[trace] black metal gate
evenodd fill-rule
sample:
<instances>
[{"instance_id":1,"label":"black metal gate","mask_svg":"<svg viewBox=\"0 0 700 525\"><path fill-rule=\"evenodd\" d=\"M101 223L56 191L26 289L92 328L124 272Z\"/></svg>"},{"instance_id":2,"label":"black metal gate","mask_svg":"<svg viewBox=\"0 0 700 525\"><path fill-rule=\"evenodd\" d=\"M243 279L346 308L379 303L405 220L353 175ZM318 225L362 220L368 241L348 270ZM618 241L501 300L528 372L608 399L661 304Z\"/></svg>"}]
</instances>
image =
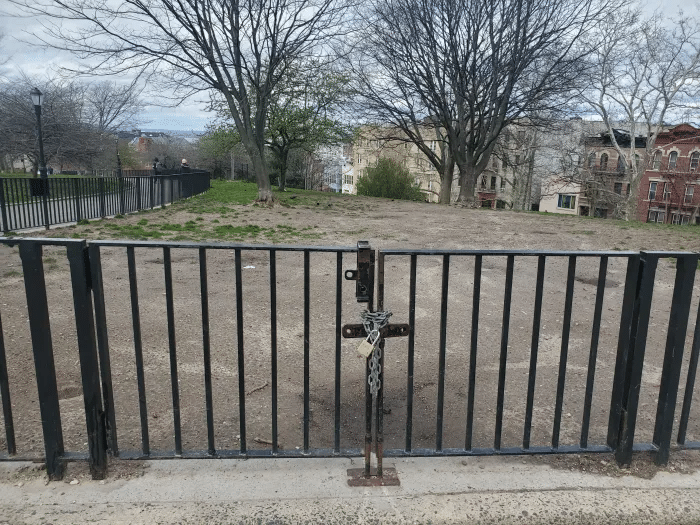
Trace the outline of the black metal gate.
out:
<instances>
[{"instance_id":1,"label":"black metal gate","mask_svg":"<svg viewBox=\"0 0 700 525\"><path fill-rule=\"evenodd\" d=\"M686 342L698 253L457 250L375 250L363 241L356 247L276 246L234 244L28 239L0 239L0 244L19 247L47 471L52 479L61 479L65 460L88 459L94 478L105 476L108 453L122 458L301 457L366 456L361 476L383 477L382 457L415 456L614 452L619 464L629 464L633 450L654 451L659 464L668 461L675 424L677 447L700 448L697 441L686 441L700 346L697 320L691 344ZM53 327L65 321L66 302L50 308L42 249L66 249L84 415L85 450L67 450L61 406L59 391L65 367L55 365ZM9 328L0 324L0 389L6 450L0 459L25 459L37 457L18 446L16 419L26 415L12 410L20 387L12 372L21 353L15 351L16 322ZM355 300L371 311L393 310L392 322L381 330L380 388L373 397L367 382L370 358L358 365L353 349L366 334ZM662 358L657 392L641 394L648 342ZM653 315L654 285L666 287L670 309ZM653 438L648 441L636 437L639 418L653 421ZM68 281L50 272L49 295ZM149 404L167 390L168 406ZM665 328L648 333L658 318L665 318ZM578 337L585 329L590 335L584 352ZM613 277L620 280L621 293L609 291ZM676 398L683 391L683 405L676 419ZM266 374L268 378L262 386L249 382ZM376 470L371 470L372 444L377 458ZM123 273L124 289L112 282ZM298 436L289 419L299 418ZM543 425L552 431L542 444ZM556 353L550 338L556 324ZM550 396L550 404L538 399L538 395ZM138 443L136 450L120 443ZM679 384L686 369L685 389Z\"/></svg>"}]
</instances>

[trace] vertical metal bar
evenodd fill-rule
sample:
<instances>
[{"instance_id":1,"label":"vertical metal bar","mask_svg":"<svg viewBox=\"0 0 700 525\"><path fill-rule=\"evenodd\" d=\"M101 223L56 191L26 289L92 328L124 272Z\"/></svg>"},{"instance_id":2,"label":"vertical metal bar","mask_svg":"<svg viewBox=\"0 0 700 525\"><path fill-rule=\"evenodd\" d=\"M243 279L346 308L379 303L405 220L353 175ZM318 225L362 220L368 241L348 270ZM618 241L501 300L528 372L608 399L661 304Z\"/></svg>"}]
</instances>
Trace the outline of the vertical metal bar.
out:
<instances>
[{"instance_id":1,"label":"vertical metal bar","mask_svg":"<svg viewBox=\"0 0 700 525\"><path fill-rule=\"evenodd\" d=\"M499 451L501 446L505 388L507 354L509 335L510 313L512 298L512 286L514 266L514 255L509 255L507 259L506 273L504 293L504 300L502 324L501 345L499 368L499 375L496 414L496 422L494 440L494 448Z\"/></svg>"},{"instance_id":2,"label":"vertical metal bar","mask_svg":"<svg viewBox=\"0 0 700 525\"><path fill-rule=\"evenodd\" d=\"M82 218L81 210L80 189L80 179L75 178L77 179L73 179L73 183L75 212L75 219L78 223Z\"/></svg>"},{"instance_id":3,"label":"vertical metal bar","mask_svg":"<svg viewBox=\"0 0 700 525\"><path fill-rule=\"evenodd\" d=\"M439 352L437 402L436 451L442 451L443 427L444 397L444 391L446 356L446 340L447 318L448 294L449 270L449 265L450 257L448 254L443 255L441 305Z\"/></svg>"},{"instance_id":4,"label":"vertical metal bar","mask_svg":"<svg viewBox=\"0 0 700 525\"><path fill-rule=\"evenodd\" d=\"M154 199L154 195L155 177L151 175L148 179L149 189L149 198L150 208L153 209L155 204Z\"/></svg>"},{"instance_id":5,"label":"vertical metal bar","mask_svg":"<svg viewBox=\"0 0 700 525\"><path fill-rule=\"evenodd\" d=\"M601 321L607 269L608 256L603 255L600 260L598 280L592 327L591 343L588 366L583 412L580 443L580 448L587 448L590 418L596 366Z\"/></svg>"},{"instance_id":6,"label":"vertical metal bar","mask_svg":"<svg viewBox=\"0 0 700 525\"><path fill-rule=\"evenodd\" d=\"M576 256L570 255L569 260L563 320L562 335L558 379L554 418L552 437L552 447L556 449L559 445L560 429L563 404L569 341L574 289L574 284L576 268Z\"/></svg>"},{"instance_id":7,"label":"vertical metal bar","mask_svg":"<svg viewBox=\"0 0 700 525\"><path fill-rule=\"evenodd\" d=\"M99 374L99 369L92 301L90 289L90 269L87 249L85 241L77 241L66 246L70 266L76 326L85 411L89 458L89 467L93 479L104 479L107 472L107 440Z\"/></svg>"},{"instance_id":8,"label":"vertical metal bar","mask_svg":"<svg viewBox=\"0 0 700 525\"><path fill-rule=\"evenodd\" d=\"M61 480L64 473L64 462L62 458L64 449L54 357L42 257L42 247L38 241L23 240L18 244L23 267L24 280L37 383L46 458L47 473L51 480Z\"/></svg>"},{"instance_id":9,"label":"vertical metal bar","mask_svg":"<svg viewBox=\"0 0 700 525\"><path fill-rule=\"evenodd\" d=\"M365 455L364 476L369 477L371 473L372 428L372 422L373 398L367 378L369 377L370 369L370 358L365 359L365 373L364 377L365 393ZM367 307L370 312L374 312L374 286L375 264L375 252L368 247L369 251L369 263L366 270L369 282L368 289L368 300ZM358 269L360 268L358 254Z\"/></svg>"},{"instance_id":10,"label":"vertical metal bar","mask_svg":"<svg viewBox=\"0 0 700 525\"><path fill-rule=\"evenodd\" d=\"M4 339L1 315L0 318L0 397L2 398L3 412L3 416L8 454L13 456L16 452L16 447L14 427L10 394Z\"/></svg>"},{"instance_id":11,"label":"vertical metal bar","mask_svg":"<svg viewBox=\"0 0 700 525\"><path fill-rule=\"evenodd\" d=\"M141 211L142 207L141 186L142 179L139 177L137 177L133 179L136 185L136 209Z\"/></svg>"},{"instance_id":12,"label":"vertical metal bar","mask_svg":"<svg viewBox=\"0 0 700 525\"><path fill-rule=\"evenodd\" d=\"M304 453L308 453L309 449L309 434L310 412L309 408L310 396L310 349L309 345L310 331L310 254L309 250L304 250L304 346L303 381L304 385L303 396L303 449Z\"/></svg>"},{"instance_id":13,"label":"vertical metal bar","mask_svg":"<svg viewBox=\"0 0 700 525\"><path fill-rule=\"evenodd\" d=\"M478 341L478 332L480 301L481 272L482 268L482 256L476 254L474 264L472 315L470 349L470 357L468 386L467 415L465 439L465 450L472 450L472 445L475 389Z\"/></svg>"},{"instance_id":14,"label":"vertical metal bar","mask_svg":"<svg viewBox=\"0 0 700 525\"><path fill-rule=\"evenodd\" d=\"M8 223L8 219L6 207L6 203L5 188L4 179L0 177L0 218L2 221L2 230L5 234L11 230Z\"/></svg>"},{"instance_id":15,"label":"vertical metal bar","mask_svg":"<svg viewBox=\"0 0 700 525\"><path fill-rule=\"evenodd\" d=\"M689 361L688 372L684 394L684 398L679 423L677 441L678 445L685 445L687 427L689 419L698 364L700 353L700 305L699 305L696 317L690 360Z\"/></svg>"},{"instance_id":16,"label":"vertical metal bar","mask_svg":"<svg viewBox=\"0 0 700 525\"><path fill-rule=\"evenodd\" d=\"M108 446L113 455L119 456L115 411L108 337L102 273L100 251L99 246L90 244L88 248L92 286L99 364L102 389L103 406L106 416Z\"/></svg>"},{"instance_id":17,"label":"vertical metal bar","mask_svg":"<svg viewBox=\"0 0 700 525\"><path fill-rule=\"evenodd\" d=\"M343 272L342 267L343 253L339 250L336 254L336 336L335 359L335 396L334 419L334 451L337 455L340 451L340 436L341 416L340 412L341 404L341 351L342 329L342 292Z\"/></svg>"},{"instance_id":18,"label":"vertical metal bar","mask_svg":"<svg viewBox=\"0 0 700 525\"><path fill-rule=\"evenodd\" d=\"M171 251L169 247L164 247L163 250L167 313L170 367L173 407L173 415L175 446L175 455L181 455L182 453L179 388L177 364L176 342L172 277Z\"/></svg>"},{"instance_id":19,"label":"vertical metal bar","mask_svg":"<svg viewBox=\"0 0 700 525\"><path fill-rule=\"evenodd\" d=\"M272 437L272 451L276 454L279 448L278 435L278 362L277 333L277 291L276 268L276 249L270 249L270 264L269 268L270 274L270 316L271 338L271 415Z\"/></svg>"},{"instance_id":20,"label":"vertical metal bar","mask_svg":"<svg viewBox=\"0 0 700 525\"><path fill-rule=\"evenodd\" d=\"M106 217L106 200L105 189L104 178L100 178L98 182L99 182L98 186L99 192L100 213L100 217L102 218Z\"/></svg>"},{"instance_id":21,"label":"vertical metal bar","mask_svg":"<svg viewBox=\"0 0 700 525\"><path fill-rule=\"evenodd\" d=\"M694 254L676 257L676 278L668 327L666 347L660 385L653 441L658 448L654 459L657 464L664 465L668 462L675 410L689 316L695 275L698 262L698 255Z\"/></svg>"},{"instance_id":22,"label":"vertical metal bar","mask_svg":"<svg viewBox=\"0 0 700 525\"><path fill-rule=\"evenodd\" d=\"M206 253L206 249L202 247L199 250L200 278L202 325L203 351L204 377L205 387L206 414L208 437L208 452L211 456L216 454L214 434L214 421L210 348L209 302L208 295L207 262Z\"/></svg>"},{"instance_id":23,"label":"vertical metal bar","mask_svg":"<svg viewBox=\"0 0 700 525\"><path fill-rule=\"evenodd\" d=\"M618 443L615 453L616 462L620 465L628 465L631 461L635 431L637 413L648 327L650 316L654 281L658 259L658 254L641 252L640 257L639 275L635 305L629 351L625 357L625 370Z\"/></svg>"},{"instance_id":24,"label":"vertical metal bar","mask_svg":"<svg viewBox=\"0 0 700 525\"><path fill-rule=\"evenodd\" d=\"M142 445L142 452L147 457L150 453L147 407L141 333L138 292L134 248L133 246L128 246L127 250L128 270L129 274L133 332L134 338L135 360L139 400L139 405L141 425Z\"/></svg>"},{"instance_id":25,"label":"vertical metal bar","mask_svg":"<svg viewBox=\"0 0 700 525\"><path fill-rule=\"evenodd\" d=\"M384 374L385 352L385 340L380 338L379 349L380 352L379 361L380 366L378 375L379 385L380 385L376 395L376 419L375 423L376 427L376 447L375 451L377 464L377 476L381 478L383 475L383 395L385 387ZM377 311L384 311L384 282L385 276L384 272L385 256L380 250L379 254L377 278Z\"/></svg>"},{"instance_id":26,"label":"vertical metal bar","mask_svg":"<svg viewBox=\"0 0 700 525\"><path fill-rule=\"evenodd\" d=\"M534 311L532 336L531 343L531 356L529 368L528 390L527 397L523 441L523 448L527 450L530 446L531 429L534 401L537 361L539 342L542 302L545 272L546 256L540 255L538 258L538 264Z\"/></svg>"},{"instance_id":27,"label":"vertical metal bar","mask_svg":"<svg viewBox=\"0 0 700 525\"><path fill-rule=\"evenodd\" d=\"M629 349L633 346L636 329L635 313L638 309L636 305L639 290L640 268L641 259L639 255L628 257L626 273L626 278L620 317L620 326L614 376L611 395L611 405L609 415L607 443L612 449L616 449L618 444L623 403L623 394Z\"/></svg>"},{"instance_id":28,"label":"vertical metal bar","mask_svg":"<svg viewBox=\"0 0 700 525\"><path fill-rule=\"evenodd\" d=\"M49 179L41 179L43 186L43 193L42 198L45 229L49 229L50 225L49 202Z\"/></svg>"},{"instance_id":29,"label":"vertical metal bar","mask_svg":"<svg viewBox=\"0 0 700 525\"><path fill-rule=\"evenodd\" d=\"M409 300L409 324L408 345L407 368L407 377L406 398L407 396L406 419L405 452L411 452L412 448L412 423L413 409L414 387L414 357L415 335L416 286L417 254L411 254L410 259L410 277Z\"/></svg>"},{"instance_id":30,"label":"vertical metal bar","mask_svg":"<svg viewBox=\"0 0 700 525\"><path fill-rule=\"evenodd\" d=\"M165 207L165 183L166 177L162 176L159 178L160 186L160 205L161 207Z\"/></svg>"},{"instance_id":31,"label":"vertical metal bar","mask_svg":"<svg viewBox=\"0 0 700 525\"><path fill-rule=\"evenodd\" d=\"M244 348L243 302L242 289L242 273L241 252L241 248L235 248L235 268L236 290L237 324L237 334L238 354L237 358L238 370L239 402L240 443L240 454L247 454L246 433L245 389Z\"/></svg>"},{"instance_id":32,"label":"vertical metal bar","mask_svg":"<svg viewBox=\"0 0 700 525\"><path fill-rule=\"evenodd\" d=\"M119 176L117 180L118 181L119 201L119 213L123 215L125 214L125 188L123 176Z\"/></svg>"}]
</instances>

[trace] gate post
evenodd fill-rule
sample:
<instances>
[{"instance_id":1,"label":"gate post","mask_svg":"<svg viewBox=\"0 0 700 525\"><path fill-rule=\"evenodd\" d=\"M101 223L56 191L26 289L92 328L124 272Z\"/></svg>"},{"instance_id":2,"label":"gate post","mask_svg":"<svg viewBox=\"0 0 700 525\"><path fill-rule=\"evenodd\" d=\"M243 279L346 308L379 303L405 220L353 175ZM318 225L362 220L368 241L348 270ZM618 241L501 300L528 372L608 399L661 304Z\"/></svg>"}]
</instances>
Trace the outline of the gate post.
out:
<instances>
[{"instance_id":1,"label":"gate post","mask_svg":"<svg viewBox=\"0 0 700 525\"><path fill-rule=\"evenodd\" d=\"M106 435L105 414L102 403L99 368L95 332L88 251L85 241L76 241L67 245L67 251L70 267L79 355L82 381L89 455L89 463L92 479L104 479L107 472Z\"/></svg>"},{"instance_id":2,"label":"gate post","mask_svg":"<svg viewBox=\"0 0 700 525\"><path fill-rule=\"evenodd\" d=\"M23 268L26 297L35 368L46 459L47 474L50 480L62 480L64 473L64 448L53 351L42 257L42 247L36 240L21 240L18 245Z\"/></svg>"},{"instance_id":3,"label":"gate post","mask_svg":"<svg viewBox=\"0 0 700 525\"><path fill-rule=\"evenodd\" d=\"M653 442L658 448L655 457L655 462L659 465L664 465L668 462L673 424L682 363L695 274L698 262L698 254L690 254L677 257L677 266L674 290L667 334L667 339L658 400Z\"/></svg>"},{"instance_id":4,"label":"gate post","mask_svg":"<svg viewBox=\"0 0 700 525\"><path fill-rule=\"evenodd\" d=\"M630 464L632 455L639 397L653 291L654 280L659 256L652 252L642 252L629 258L621 316L619 337L608 430L608 445L614 450L617 463L621 466Z\"/></svg>"}]
</instances>

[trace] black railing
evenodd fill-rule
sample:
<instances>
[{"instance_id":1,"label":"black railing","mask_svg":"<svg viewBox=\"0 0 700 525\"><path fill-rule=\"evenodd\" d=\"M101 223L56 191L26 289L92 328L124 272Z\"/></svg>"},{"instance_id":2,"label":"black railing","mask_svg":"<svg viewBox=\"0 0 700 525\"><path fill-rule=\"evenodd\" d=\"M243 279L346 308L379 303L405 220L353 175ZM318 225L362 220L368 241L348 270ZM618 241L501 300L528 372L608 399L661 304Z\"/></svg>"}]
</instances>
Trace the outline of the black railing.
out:
<instances>
[{"instance_id":1,"label":"black railing","mask_svg":"<svg viewBox=\"0 0 700 525\"><path fill-rule=\"evenodd\" d=\"M192 172L172 175L116 177L87 177L71 178L51 177L45 180L26 178L0 178L0 229L5 232L77 222L81 220L107 217L157 207L207 191L210 186L209 172Z\"/></svg>"},{"instance_id":2,"label":"black railing","mask_svg":"<svg viewBox=\"0 0 700 525\"><path fill-rule=\"evenodd\" d=\"M698 261L696 253L463 250L381 250L377 252L377 311L390 305L393 315L382 349L381 387L374 404L367 387L367 371L353 354L354 342L344 352L342 337L363 337L352 329L359 315L354 296L374 309L375 252L368 248L120 241L87 241L60 239L0 239L0 244L19 246L41 418L27 422L22 395L28 395L12 380L18 357L6 354L5 341L22 339L15 304L11 329L0 321L0 379L6 452L0 459L36 459L37 451L25 435L33 423L43 425L44 456L50 476L60 479L65 459L88 458L94 477L104 476L107 452L122 458L285 457L359 456L371 446L373 421L378 456L415 456L614 452L619 464L629 464L634 450L652 451L661 465L669 459L678 394L684 398L677 423L676 447L700 449L700 442L687 441L700 346L700 328L696 319L692 344L686 340ZM63 336L74 321L84 405L87 450L81 448L58 408L69 341L52 338L52 323ZM46 278L42 250L65 246L72 287L73 317L48 307L50 300L68 304L63 278ZM658 361L658 385L642 376ZM654 434L646 441L638 423L641 418ZM343 278L358 280L351 293ZM359 258L343 261L343 254L356 252ZM358 414L366 410L365 426ZM686 369L685 388L679 382Z\"/></svg>"}]
</instances>

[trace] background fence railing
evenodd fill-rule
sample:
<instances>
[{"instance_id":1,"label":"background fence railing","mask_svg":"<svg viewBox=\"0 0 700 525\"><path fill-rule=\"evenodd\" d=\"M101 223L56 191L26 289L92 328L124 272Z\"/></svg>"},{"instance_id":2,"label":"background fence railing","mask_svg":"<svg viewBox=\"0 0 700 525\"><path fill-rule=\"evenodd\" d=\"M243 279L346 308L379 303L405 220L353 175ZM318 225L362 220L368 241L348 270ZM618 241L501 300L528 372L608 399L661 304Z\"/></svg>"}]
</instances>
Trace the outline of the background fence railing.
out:
<instances>
[{"instance_id":1,"label":"background fence railing","mask_svg":"<svg viewBox=\"0 0 700 525\"><path fill-rule=\"evenodd\" d=\"M128 213L164 205L207 191L210 186L210 174L205 171L168 175L105 177L51 177L44 180L36 178L0 178L0 229L4 232L76 222L85 219L91 219Z\"/></svg>"}]
</instances>

